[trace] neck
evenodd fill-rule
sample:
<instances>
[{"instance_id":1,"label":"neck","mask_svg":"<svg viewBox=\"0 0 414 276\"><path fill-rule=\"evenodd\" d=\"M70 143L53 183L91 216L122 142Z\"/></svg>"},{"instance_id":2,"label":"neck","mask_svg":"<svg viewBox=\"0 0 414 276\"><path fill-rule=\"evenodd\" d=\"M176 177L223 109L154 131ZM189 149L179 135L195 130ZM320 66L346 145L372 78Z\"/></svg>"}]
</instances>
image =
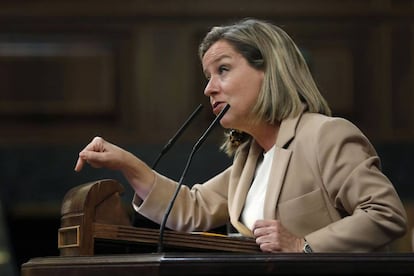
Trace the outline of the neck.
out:
<instances>
[{"instance_id":1,"label":"neck","mask_svg":"<svg viewBox=\"0 0 414 276\"><path fill-rule=\"evenodd\" d=\"M263 124L255 126L254 130L249 133L264 150L266 152L270 150L274 145L279 131L280 124Z\"/></svg>"}]
</instances>

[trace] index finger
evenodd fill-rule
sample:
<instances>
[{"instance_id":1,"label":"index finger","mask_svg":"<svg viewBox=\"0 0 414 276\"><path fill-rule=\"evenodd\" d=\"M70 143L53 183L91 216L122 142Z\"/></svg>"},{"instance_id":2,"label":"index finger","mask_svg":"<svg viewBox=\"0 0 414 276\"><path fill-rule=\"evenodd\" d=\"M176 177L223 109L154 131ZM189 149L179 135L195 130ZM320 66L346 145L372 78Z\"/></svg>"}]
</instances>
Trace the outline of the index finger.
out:
<instances>
[{"instance_id":1,"label":"index finger","mask_svg":"<svg viewBox=\"0 0 414 276\"><path fill-rule=\"evenodd\" d=\"M74 170L78 172L82 169L85 163L85 160L80 156L82 152L87 151L100 151L102 150L102 146L104 141L102 137L97 136L92 139L92 140L80 153L75 166Z\"/></svg>"},{"instance_id":2,"label":"index finger","mask_svg":"<svg viewBox=\"0 0 414 276\"><path fill-rule=\"evenodd\" d=\"M82 170L83 166L84 166L85 162L80 156L77 160L74 170L77 172L80 172L78 171Z\"/></svg>"}]
</instances>

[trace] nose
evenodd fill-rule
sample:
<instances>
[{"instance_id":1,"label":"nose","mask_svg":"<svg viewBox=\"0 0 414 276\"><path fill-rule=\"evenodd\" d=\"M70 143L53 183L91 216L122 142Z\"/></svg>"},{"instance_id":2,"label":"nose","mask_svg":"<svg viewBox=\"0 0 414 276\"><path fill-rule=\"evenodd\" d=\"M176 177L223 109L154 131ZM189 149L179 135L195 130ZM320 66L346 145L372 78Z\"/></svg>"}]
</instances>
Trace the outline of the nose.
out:
<instances>
[{"instance_id":1,"label":"nose","mask_svg":"<svg viewBox=\"0 0 414 276\"><path fill-rule=\"evenodd\" d=\"M204 95L209 97L218 92L219 90L219 88L216 80L214 79L216 78L211 77L208 81L208 82L204 90Z\"/></svg>"}]
</instances>

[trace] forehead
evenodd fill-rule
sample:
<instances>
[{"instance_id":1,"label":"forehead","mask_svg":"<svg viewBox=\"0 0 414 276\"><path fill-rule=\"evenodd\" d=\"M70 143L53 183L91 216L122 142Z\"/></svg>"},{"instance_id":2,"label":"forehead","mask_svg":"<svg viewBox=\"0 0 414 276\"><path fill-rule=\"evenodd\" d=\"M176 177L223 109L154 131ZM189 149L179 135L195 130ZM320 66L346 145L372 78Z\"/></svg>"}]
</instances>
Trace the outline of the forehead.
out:
<instances>
[{"instance_id":1,"label":"forehead","mask_svg":"<svg viewBox=\"0 0 414 276\"><path fill-rule=\"evenodd\" d=\"M207 67L208 65L217 61L225 57L233 57L238 54L238 53L230 43L224 40L220 40L216 42L215 42L206 52L202 60L203 66L203 67Z\"/></svg>"}]
</instances>

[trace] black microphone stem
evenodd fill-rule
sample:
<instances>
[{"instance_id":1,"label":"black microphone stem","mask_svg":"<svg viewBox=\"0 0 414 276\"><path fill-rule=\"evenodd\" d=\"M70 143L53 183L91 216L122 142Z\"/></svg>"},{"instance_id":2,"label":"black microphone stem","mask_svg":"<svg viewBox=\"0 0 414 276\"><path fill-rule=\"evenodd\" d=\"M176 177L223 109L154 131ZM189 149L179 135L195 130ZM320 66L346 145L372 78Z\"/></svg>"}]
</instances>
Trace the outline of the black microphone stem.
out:
<instances>
[{"instance_id":1,"label":"black microphone stem","mask_svg":"<svg viewBox=\"0 0 414 276\"><path fill-rule=\"evenodd\" d=\"M151 168L154 170L160 160L165 154L172 146L183 132L189 125L190 123L200 111L204 105L200 104L192 113L175 134L170 140L166 143L153 164ZM139 216L137 212L133 212L132 221L132 223L135 227L138 223Z\"/></svg>"},{"instance_id":2,"label":"black microphone stem","mask_svg":"<svg viewBox=\"0 0 414 276\"><path fill-rule=\"evenodd\" d=\"M187 172L193 157L196 152L200 147L207 137L208 135L221 119L230 107L231 106L227 104L223 109L216 117L207 129L195 144L193 147L181 176L174 194L168 206L165 214L160 225L159 236L158 248L157 252L160 253L163 251L163 244L164 234L166 223L175 201L178 194L182 185L183 180Z\"/></svg>"},{"instance_id":3,"label":"black microphone stem","mask_svg":"<svg viewBox=\"0 0 414 276\"><path fill-rule=\"evenodd\" d=\"M180 128L175 134L165 145L159 154L157 158L154 162L152 166L152 169L154 169L157 165L161 158L172 146L185 129L187 128L189 124L201 110L203 106L201 103L193 112Z\"/></svg>"}]
</instances>

